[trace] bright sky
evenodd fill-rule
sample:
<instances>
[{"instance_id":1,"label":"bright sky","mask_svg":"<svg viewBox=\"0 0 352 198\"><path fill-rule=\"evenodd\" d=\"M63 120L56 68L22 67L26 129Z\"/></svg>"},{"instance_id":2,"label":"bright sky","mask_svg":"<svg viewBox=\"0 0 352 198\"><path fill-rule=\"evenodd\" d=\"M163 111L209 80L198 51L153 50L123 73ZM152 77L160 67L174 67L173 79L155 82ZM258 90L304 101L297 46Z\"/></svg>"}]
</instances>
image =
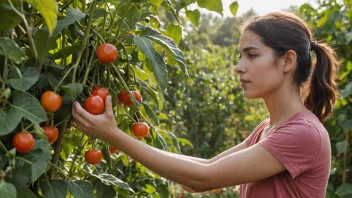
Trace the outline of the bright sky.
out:
<instances>
[{"instance_id":1,"label":"bright sky","mask_svg":"<svg viewBox=\"0 0 352 198\"><path fill-rule=\"evenodd\" d=\"M283 9L283 8L287 8L291 5L296 5L298 6L303 4L307 2L312 2L312 0L238 0L239 4L239 9L237 13L237 15L241 15L247 11L252 7L259 15L274 11L279 11ZM225 18L227 16L232 16L232 15L229 9L229 5L235 0L222 0L223 2L224 14Z\"/></svg>"}]
</instances>

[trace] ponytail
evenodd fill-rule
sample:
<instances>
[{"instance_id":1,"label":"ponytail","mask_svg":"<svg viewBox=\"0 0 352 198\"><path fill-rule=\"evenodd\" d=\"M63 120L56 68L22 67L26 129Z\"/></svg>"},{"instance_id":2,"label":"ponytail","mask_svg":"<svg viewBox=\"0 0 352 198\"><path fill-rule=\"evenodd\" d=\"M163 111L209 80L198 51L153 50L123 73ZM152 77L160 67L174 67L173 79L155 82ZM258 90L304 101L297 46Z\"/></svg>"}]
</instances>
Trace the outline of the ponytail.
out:
<instances>
[{"instance_id":1,"label":"ponytail","mask_svg":"<svg viewBox=\"0 0 352 198\"><path fill-rule=\"evenodd\" d=\"M316 56L316 61L315 66L313 63L313 70L310 81L308 86L308 90L307 96L304 101L304 105L316 115L322 123L326 120L331 117L336 98L338 96L337 85L335 80L337 76L337 71L339 67L339 62L337 59L336 53L334 51L330 46L324 43L319 43L315 42L310 42L311 50L315 52Z\"/></svg>"}]
</instances>

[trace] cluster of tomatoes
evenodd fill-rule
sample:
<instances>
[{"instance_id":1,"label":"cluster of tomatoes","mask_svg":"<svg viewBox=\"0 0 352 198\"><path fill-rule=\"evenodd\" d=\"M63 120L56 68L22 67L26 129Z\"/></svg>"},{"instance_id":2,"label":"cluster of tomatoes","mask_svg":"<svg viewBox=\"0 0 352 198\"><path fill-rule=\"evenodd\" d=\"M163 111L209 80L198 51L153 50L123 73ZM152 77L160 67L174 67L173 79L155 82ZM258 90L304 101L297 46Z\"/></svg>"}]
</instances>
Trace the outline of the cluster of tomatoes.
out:
<instances>
[{"instance_id":1,"label":"cluster of tomatoes","mask_svg":"<svg viewBox=\"0 0 352 198\"><path fill-rule=\"evenodd\" d=\"M86 111L94 115L99 115L104 111L105 107L105 101L106 97L110 94L107 88L101 87L92 90L90 96L86 99L84 103L84 107ZM15 135L13 139L13 144L17 151L21 153L26 153L30 152L33 148L35 144L35 139L31 133L27 132L20 132ZM41 104L43 108L46 112L54 113L60 109L62 105L62 98L59 94L52 91L46 91L41 97ZM103 44L98 47L96 52L98 60L103 64L109 64L115 61L118 55L118 50L117 52L116 47L110 44ZM133 123L131 130L135 137L140 138L146 137L149 133L149 127L147 123L143 122ZM95 164L99 163L102 159L102 152L98 149L91 149L86 151L85 155L85 159L87 163L91 164ZM47 137L49 144L54 143L57 139L59 134L59 130L54 126L44 125L46 126L42 126L44 133ZM118 94L118 99L120 103L126 106L132 106L133 104L132 100L130 96L126 90L121 90ZM136 91L131 91L131 95L135 98L138 103L142 103L142 98L140 94ZM110 153L114 153L119 152L117 148L111 145L110 144L109 149Z\"/></svg>"}]
</instances>

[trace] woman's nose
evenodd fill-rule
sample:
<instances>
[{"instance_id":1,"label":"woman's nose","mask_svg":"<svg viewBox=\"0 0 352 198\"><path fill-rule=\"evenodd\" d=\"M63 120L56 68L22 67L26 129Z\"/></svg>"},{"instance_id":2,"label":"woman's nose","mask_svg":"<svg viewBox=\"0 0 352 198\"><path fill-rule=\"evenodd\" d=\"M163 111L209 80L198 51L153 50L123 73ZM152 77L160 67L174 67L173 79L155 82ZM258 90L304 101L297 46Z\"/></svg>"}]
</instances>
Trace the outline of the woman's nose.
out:
<instances>
[{"instance_id":1,"label":"woman's nose","mask_svg":"<svg viewBox=\"0 0 352 198\"><path fill-rule=\"evenodd\" d=\"M245 73L246 71L246 69L244 65L241 61L241 59L235 67L235 72L240 73Z\"/></svg>"}]
</instances>

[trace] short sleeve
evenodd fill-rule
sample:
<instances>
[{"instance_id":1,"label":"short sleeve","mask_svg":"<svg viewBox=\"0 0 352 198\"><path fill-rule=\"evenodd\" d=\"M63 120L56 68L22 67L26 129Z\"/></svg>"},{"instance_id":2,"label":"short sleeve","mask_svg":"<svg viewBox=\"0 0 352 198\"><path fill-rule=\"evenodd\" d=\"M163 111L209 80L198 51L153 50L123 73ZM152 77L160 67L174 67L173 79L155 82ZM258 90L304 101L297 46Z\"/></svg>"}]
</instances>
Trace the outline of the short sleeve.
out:
<instances>
[{"instance_id":1,"label":"short sleeve","mask_svg":"<svg viewBox=\"0 0 352 198\"><path fill-rule=\"evenodd\" d=\"M313 166L316 159L320 150L321 144L321 140L320 135L316 127L310 122L303 119L293 121L279 127L266 138L259 142L261 146L262 146L267 150L277 159L281 162L284 167L288 170L291 175L293 179L302 173L309 170Z\"/></svg>"},{"instance_id":2,"label":"short sleeve","mask_svg":"<svg viewBox=\"0 0 352 198\"><path fill-rule=\"evenodd\" d=\"M257 133L261 131L263 128L264 127L269 123L269 118L268 118L264 120L258 125L257 126L248 137L244 140L247 145L247 146L251 146L254 142L254 140L258 134Z\"/></svg>"}]
</instances>

